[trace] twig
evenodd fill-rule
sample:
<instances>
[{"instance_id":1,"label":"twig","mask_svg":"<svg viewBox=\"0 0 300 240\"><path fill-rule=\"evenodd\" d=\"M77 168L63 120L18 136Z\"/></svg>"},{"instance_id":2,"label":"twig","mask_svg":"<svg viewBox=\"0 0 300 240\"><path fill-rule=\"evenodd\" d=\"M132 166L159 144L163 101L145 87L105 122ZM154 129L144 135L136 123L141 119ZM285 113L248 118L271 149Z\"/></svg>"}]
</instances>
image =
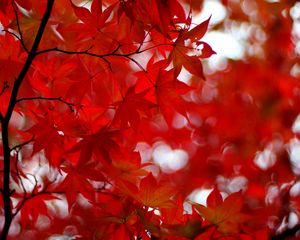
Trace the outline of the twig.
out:
<instances>
[{"instance_id":1,"label":"twig","mask_svg":"<svg viewBox=\"0 0 300 240\"><path fill-rule=\"evenodd\" d=\"M106 58L111 56L122 57L126 58L135 63L142 71L147 72L135 59L131 57L131 56L145 52L158 47L161 46L173 46L173 44L158 44L141 50L141 48L143 44L140 44L136 50L132 52L128 53L117 53L117 51L121 48L122 44L119 44L116 49L109 53L103 54L99 54L91 52L90 53L91 46L89 49L82 51L74 51L64 50L57 47L41 50L36 53L36 55L44 54L45 53L54 51L70 55L86 55L99 58L106 62L108 65L109 69L111 69L111 64Z\"/></svg>"},{"instance_id":2,"label":"twig","mask_svg":"<svg viewBox=\"0 0 300 240\"><path fill-rule=\"evenodd\" d=\"M40 195L47 194L51 194L49 195L56 194L65 194L65 192L54 192L43 191L35 193L23 198L22 201L19 206L12 215L14 218L17 215L22 208L26 201L31 199Z\"/></svg>"},{"instance_id":3,"label":"twig","mask_svg":"<svg viewBox=\"0 0 300 240\"><path fill-rule=\"evenodd\" d=\"M8 82L6 81L4 81L3 86L0 92L0 96L4 94L5 90L9 88Z\"/></svg>"},{"instance_id":4,"label":"twig","mask_svg":"<svg viewBox=\"0 0 300 240\"><path fill-rule=\"evenodd\" d=\"M10 149L10 151L17 150L15 151L19 151L19 149L20 149L24 146L28 144L34 140L33 136L32 138L20 144L16 145Z\"/></svg>"},{"instance_id":5,"label":"twig","mask_svg":"<svg viewBox=\"0 0 300 240\"><path fill-rule=\"evenodd\" d=\"M143 72L147 73L147 70L138 62L133 58L129 56L124 57L130 60L138 66Z\"/></svg>"},{"instance_id":6,"label":"twig","mask_svg":"<svg viewBox=\"0 0 300 240\"><path fill-rule=\"evenodd\" d=\"M32 194L34 194L34 192L38 185L38 181L35 175L30 173L27 173L27 175L32 176L34 180L35 183L33 189L32 190Z\"/></svg>"},{"instance_id":7,"label":"twig","mask_svg":"<svg viewBox=\"0 0 300 240\"><path fill-rule=\"evenodd\" d=\"M20 36L19 36L15 33L6 29L3 29L2 32L6 32L6 33L10 34L16 38L21 42L21 40Z\"/></svg>"},{"instance_id":8,"label":"twig","mask_svg":"<svg viewBox=\"0 0 300 240\"><path fill-rule=\"evenodd\" d=\"M111 56L126 57L145 52L158 47L161 46L173 46L173 42L172 44L158 44L142 50L140 45L135 51L128 53L117 53L117 52L120 48L123 45L118 45L118 47L116 49L109 53L104 54L100 54L94 53L89 51L91 48L81 51L76 51L64 50L57 47L55 47L38 51L36 54L37 55L43 54L48 52L52 52L54 51L66 54L75 55L87 55L100 58L103 58Z\"/></svg>"},{"instance_id":9,"label":"twig","mask_svg":"<svg viewBox=\"0 0 300 240\"><path fill-rule=\"evenodd\" d=\"M75 104L73 103L71 103L66 101L61 97L22 97L24 98L20 98L16 100L16 103L23 101L39 100L52 101L57 101L61 102L65 104L69 107L70 111L74 112L73 106L74 108Z\"/></svg>"},{"instance_id":10,"label":"twig","mask_svg":"<svg viewBox=\"0 0 300 240\"><path fill-rule=\"evenodd\" d=\"M20 175L19 167L18 166L18 157L19 151L17 151L17 154L15 164L17 178L19 179L21 186L22 189L24 193L25 199L27 195L27 192L22 179Z\"/></svg>"},{"instance_id":11,"label":"twig","mask_svg":"<svg viewBox=\"0 0 300 240\"><path fill-rule=\"evenodd\" d=\"M16 8L16 4L13 0L12 2L12 7L13 7L16 18L16 22L19 34L19 38L18 39L20 42L22 46L27 53L29 53L29 51L25 45L23 38L22 32L20 26L18 14L18 12Z\"/></svg>"}]
</instances>

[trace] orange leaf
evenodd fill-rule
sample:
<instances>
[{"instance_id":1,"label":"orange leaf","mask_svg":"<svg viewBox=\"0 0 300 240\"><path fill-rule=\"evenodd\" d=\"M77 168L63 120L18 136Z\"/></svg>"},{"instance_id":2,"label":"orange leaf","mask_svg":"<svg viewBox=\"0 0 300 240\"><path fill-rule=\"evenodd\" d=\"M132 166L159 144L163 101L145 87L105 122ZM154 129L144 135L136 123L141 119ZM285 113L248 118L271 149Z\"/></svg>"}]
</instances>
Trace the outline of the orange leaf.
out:
<instances>
[{"instance_id":1,"label":"orange leaf","mask_svg":"<svg viewBox=\"0 0 300 240\"><path fill-rule=\"evenodd\" d=\"M174 202L170 199L176 192L173 188L166 186L159 186L159 185L156 180L150 172L146 177L141 180L140 186L140 190L136 198L142 203L147 206L154 208L171 208L176 206Z\"/></svg>"},{"instance_id":2,"label":"orange leaf","mask_svg":"<svg viewBox=\"0 0 300 240\"><path fill-rule=\"evenodd\" d=\"M234 234L239 232L240 223L241 224L248 220L249 220L250 216L242 213L241 212L243 205L243 200L240 192L234 193L228 196L224 201L220 199L221 195L215 188L210 194L207 200L207 207L196 203L192 203L199 214L209 222L217 226L218 227L218 231L224 234Z\"/></svg>"}]
</instances>

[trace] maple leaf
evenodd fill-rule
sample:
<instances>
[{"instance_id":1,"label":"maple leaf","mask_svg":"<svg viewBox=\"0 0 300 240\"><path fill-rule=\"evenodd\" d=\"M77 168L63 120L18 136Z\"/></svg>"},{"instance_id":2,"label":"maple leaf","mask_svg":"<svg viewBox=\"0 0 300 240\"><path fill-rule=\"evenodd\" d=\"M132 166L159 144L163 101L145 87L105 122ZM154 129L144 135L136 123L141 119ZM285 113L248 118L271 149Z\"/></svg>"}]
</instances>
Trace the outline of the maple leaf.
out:
<instances>
[{"instance_id":1,"label":"maple leaf","mask_svg":"<svg viewBox=\"0 0 300 240\"><path fill-rule=\"evenodd\" d=\"M34 136L34 141L32 155L41 151L44 150L50 165L54 166L58 166L61 160L61 156L64 150L60 147L63 145L64 137L59 133L59 129L55 123L53 117L47 114L46 116L36 116L37 123L27 131Z\"/></svg>"},{"instance_id":2,"label":"maple leaf","mask_svg":"<svg viewBox=\"0 0 300 240\"><path fill-rule=\"evenodd\" d=\"M169 61L173 61L174 69L174 74L176 78L181 70L183 66L192 74L202 79L205 79L202 68L202 64L199 58L205 58L210 56L215 53L209 45L203 41L199 41L204 35L207 30L210 17L206 20L192 29L188 31L184 30L180 33L174 44L174 48L169 56ZM192 49L194 48L193 43L195 43L197 47L202 46L202 49L195 49L202 52L196 55L192 55L189 53L193 53ZM189 45L185 43L188 41Z\"/></svg>"},{"instance_id":3,"label":"maple leaf","mask_svg":"<svg viewBox=\"0 0 300 240\"><path fill-rule=\"evenodd\" d=\"M150 99L155 102L157 107L160 111L167 123L171 124L174 116L177 112L188 119L187 112L193 105L192 103L185 100L183 96L195 88L190 86L185 83L174 78L174 73L173 69L169 70L164 70L168 67L168 63L166 60L162 60L155 62L153 57L148 61L147 68L147 73L141 72L136 73L136 77L143 79L144 81L137 82L137 88L143 89L148 88L152 89L147 96Z\"/></svg>"},{"instance_id":4,"label":"maple leaf","mask_svg":"<svg viewBox=\"0 0 300 240\"><path fill-rule=\"evenodd\" d=\"M135 184L140 177L145 176L149 173L143 168L150 165L150 163L147 163L141 164L141 160L140 155L138 152L129 152L123 149L122 148L121 153L119 152L112 152L112 162L103 166L105 169L106 174L112 179L117 180L115 181L120 181L124 180L133 184Z\"/></svg>"},{"instance_id":5,"label":"maple leaf","mask_svg":"<svg viewBox=\"0 0 300 240\"><path fill-rule=\"evenodd\" d=\"M50 218L52 217L50 215L49 217L48 209L46 203L46 201L57 200L61 199L51 194L46 193L42 193L37 195L33 195L29 198L24 201L19 201L18 206L17 204L16 209L20 208L21 206L21 214L20 212L21 218L21 222L23 226L26 226L26 224L34 225L38 219L39 215L44 215Z\"/></svg>"},{"instance_id":6,"label":"maple leaf","mask_svg":"<svg viewBox=\"0 0 300 240\"><path fill-rule=\"evenodd\" d=\"M176 200L177 208L160 209L161 217L164 221L160 228L160 234L163 236L183 237L188 238L194 238L200 234L207 230L208 227L202 225L203 221L197 212L193 208L191 213L185 215L184 204L184 200L182 196L179 196Z\"/></svg>"},{"instance_id":7,"label":"maple leaf","mask_svg":"<svg viewBox=\"0 0 300 240\"><path fill-rule=\"evenodd\" d=\"M173 224L175 225L166 226L168 235L179 236L181 236L187 238L193 238L197 236L201 231L201 221L199 220L189 220L184 224Z\"/></svg>"},{"instance_id":8,"label":"maple leaf","mask_svg":"<svg viewBox=\"0 0 300 240\"><path fill-rule=\"evenodd\" d=\"M15 9L18 15L18 19L15 18L5 27L9 29L13 29L17 32L21 31L22 39L22 45L26 46L27 49L30 49L33 43L39 27L41 18L43 17L41 9L45 9L46 1L34 1L22 0L20 1L13 1L15 5ZM41 45L48 47L53 45L51 44L61 44L62 40L56 30L56 27L61 19L58 18L60 14L54 18L51 18L48 23L43 34L47 37L42 39L47 39L47 41L41 41ZM25 7L28 11L23 11ZM66 21L66 18L63 20Z\"/></svg>"},{"instance_id":9,"label":"maple leaf","mask_svg":"<svg viewBox=\"0 0 300 240\"><path fill-rule=\"evenodd\" d=\"M223 201L222 197L219 191L215 188L210 194L207 199L207 207L196 203L192 203L195 208L201 216L209 222L217 226L218 227L218 231L224 234L235 234L239 232L239 226L250 219L250 216L242 213L241 212L243 205L243 199L241 195L241 192L237 192L230 195Z\"/></svg>"},{"instance_id":10,"label":"maple leaf","mask_svg":"<svg viewBox=\"0 0 300 240\"><path fill-rule=\"evenodd\" d=\"M67 167L61 167L61 171L62 169L67 174L62 182L56 187L56 191L65 191L66 197L68 204L68 206L69 212L72 207L74 203L75 203L79 193L81 193L84 197L90 201L94 201L94 195L95 191L92 185L87 179L87 173L84 169L79 170L78 168L74 168L66 166ZM92 171L88 178L95 180L94 179L93 172ZM101 175L99 174L98 178L96 178L97 180L102 179Z\"/></svg>"},{"instance_id":11,"label":"maple leaf","mask_svg":"<svg viewBox=\"0 0 300 240\"><path fill-rule=\"evenodd\" d=\"M169 124L171 123L175 112L177 112L184 116L188 119L186 111L188 105L185 101L181 96L191 90L192 88L186 84L178 80L174 80L173 71L159 70L156 81L155 86L155 92L157 104L159 107L164 117Z\"/></svg>"},{"instance_id":12,"label":"maple leaf","mask_svg":"<svg viewBox=\"0 0 300 240\"><path fill-rule=\"evenodd\" d=\"M65 96L67 91L66 86L68 86L70 81L71 73L73 73L75 68L78 68L78 62L74 60L63 60L57 57L53 57L46 63L37 60L34 64L35 69L34 70L34 74L30 82L31 84L37 92L42 92L48 96L54 95L61 96ZM82 94L78 93L79 97Z\"/></svg>"},{"instance_id":13,"label":"maple leaf","mask_svg":"<svg viewBox=\"0 0 300 240\"><path fill-rule=\"evenodd\" d=\"M168 186L163 186L165 185L160 186L157 182L152 173L149 173L148 175L141 180L139 187L139 191L134 198L135 198L139 201L146 206L154 208L171 208L176 206L174 202L170 199L178 192L174 189Z\"/></svg>"},{"instance_id":14,"label":"maple leaf","mask_svg":"<svg viewBox=\"0 0 300 240\"><path fill-rule=\"evenodd\" d=\"M66 42L65 46L69 49L73 49L74 51L91 49L92 52L101 54L104 53L108 53L114 50L118 46L118 42L113 38L120 31L111 31L113 27L116 23L116 19L113 13L117 4L116 2L112 3L106 8L103 11L104 4L101 4L102 1L96 0L92 2L90 9L85 6L79 6L82 2L69 1L70 9L67 11L69 15L74 16L74 21L59 21L59 25L56 29Z\"/></svg>"},{"instance_id":15,"label":"maple leaf","mask_svg":"<svg viewBox=\"0 0 300 240\"><path fill-rule=\"evenodd\" d=\"M118 12L119 20L123 13L130 19L133 24L135 21L139 21L146 25L150 25L163 35L169 38L170 31L175 29L177 23L181 23L185 22L185 12L182 6L177 0L173 0L171 4L169 1L152 0L146 1L137 0L139 1L128 0L130 1L121 1Z\"/></svg>"},{"instance_id":16,"label":"maple leaf","mask_svg":"<svg viewBox=\"0 0 300 240\"><path fill-rule=\"evenodd\" d=\"M170 29L175 28L175 24L176 22L181 23L185 21L185 13L183 7L179 4L177 0L172 1L171 5L169 1L164 1L154 0L147 3L144 1L140 1L141 5L142 3L144 8L143 10L149 14L150 20L153 26L159 31L166 36L169 37L169 33ZM176 15L176 21L174 17L174 16Z\"/></svg>"},{"instance_id":17,"label":"maple leaf","mask_svg":"<svg viewBox=\"0 0 300 240\"><path fill-rule=\"evenodd\" d=\"M234 240L295 238L300 224L290 229L285 224L299 214L298 178L299 168L296 153L299 146L299 127L300 97L298 39L294 27L297 22L297 0L283 1L255 1L245 13L245 4L226 0L218 1L219 9L223 6L226 17L212 23L213 31L233 33L248 28L242 42L242 59L226 58L216 68L209 62L206 77L202 67L202 60L216 53L203 39L208 29L210 18L199 24L194 24L192 17L208 2L203 0L20 0L1 0L0 5L0 28L4 30L0 36L0 177L1 194L0 203L1 222L0 239L29 239L72 238L112 240L125 239L193 239L197 240L218 239ZM187 213L185 200L195 190L214 183L231 193L236 188L247 188L245 199L239 191L224 199L216 188L207 197L207 206L194 203L191 212ZM160 144L185 151L189 158L188 165L180 166L179 158L173 158L174 172L152 163L159 161ZM60 214L64 209L54 196L66 198L69 210L68 215L62 218L48 209L49 202ZM34 177L36 185L32 191L26 190L30 175ZM285 194L281 199L274 195L284 189ZM189 79L183 79L185 69L189 74ZM43 216L50 218L43 224ZM221 36L218 45L224 44ZM246 198L247 206L242 208ZM256 216L250 218L246 213Z\"/></svg>"},{"instance_id":18,"label":"maple leaf","mask_svg":"<svg viewBox=\"0 0 300 240\"><path fill-rule=\"evenodd\" d=\"M25 55L20 50L20 44L14 37L7 34L9 36L0 36L0 48L1 46L0 67L0 112L4 114L6 111L8 103L8 100L10 96L13 84L20 71L22 68ZM28 88L31 93L30 86L29 88Z\"/></svg>"},{"instance_id":19,"label":"maple leaf","mask_svg":"<svg viewBox=\"0 0 300 240\"><path fill-rule=\"evenodd\" d=\"M188 31L184 30L181 37L179 37L181 42L181 39L186 40L190 39L193 42L200 40L204 35L206 32L207 31L209 22L211 17L209 17L209 18L196 26L190 30Z\"/></svg>"},{"instance_id":20,"label":"maple leaf","mask_svg":"<svg viewBox=\"0 0 300 240\"><path fill-rule=\"evenodd\" d=\"M112 130L105 126L104 126L94 134L84 136L81 140L68 150L69 153L80 152L79 158L77 164L79 166L91 160L92 157L95 156L96 160L101 162L102 161L106 161L111 162L110 151L118 151L119 147L118 143L113 138L119 134L119 130Z\"/></svg>"},{"instance_id":21,"label":"maple leaf","mask_svg":"<svg viewBox=\"0 0 300 240\"><path fill-rule=\"evenodd\" d=\"M103 11L102 10L102 0L93 0L91 6L91 11L89 10L85 7L79 7L72 3L72 0L71 2L73 10L76 15L83 23L87 24L93 28L95 28L96 31L102 28L112 13L113 10L116 4L111 5Z\"/></svg>"},{"instance_id":22,"label":"maple leaf","mask_svg":"<svg viewBox=\"0 0 300 240\"><path fill-rule=\"evenodd\" d=\"M113 105L117 107L117 109L114 117L113 122L114 123L120 122L120 125L121 129L125 129L130 123L130 127L131 127L136 130L138 128L140 119L140 115L155 106L155 104L145 99L144 96L148 93L150 89L147 89L139 93L135 93L135 85L128 89L122 101L115 102Z\"/></svg>"}]
</instances>

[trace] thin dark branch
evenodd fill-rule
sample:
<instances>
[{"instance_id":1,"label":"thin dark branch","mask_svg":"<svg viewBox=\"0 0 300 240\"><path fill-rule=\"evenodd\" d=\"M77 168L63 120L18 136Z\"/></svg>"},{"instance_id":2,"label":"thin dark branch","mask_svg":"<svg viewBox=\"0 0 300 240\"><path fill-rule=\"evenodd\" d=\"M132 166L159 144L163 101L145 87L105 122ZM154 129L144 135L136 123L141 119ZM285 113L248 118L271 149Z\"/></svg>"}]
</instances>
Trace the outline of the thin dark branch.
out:
<instances>
[{"instance_id":1,"label":"thin dark branch","mask_svg":"<svg viewBox=\"0 0 300 240\"><path fill-rule=\"evenodd\" d=\"M44 191L45 190L35 193L23 198L22 201L18 207L13 214L13 217L15 217L19 212L22 208L26 201L27 201L35 197L45 194L65 194L65 192L56 192L50 191L52 192Z\"/></svg>"},{"instance_id":2,"label":"thin dark branch","mask_svg":"<svg viewBox=\"0 0 300 240\"><path fill-rule=\"evenodd\" d=\"M133 58L129 56L126 56L127 60L128 59L137 65L143 72L147 73L147 70L137 61Z\"/></svg>"},{"instance_id":3,"label":"thin dark branch","mask_svg":"<svg viewBox=\"0 0 300 240\"><path fill-rule=\"evenodd\" d=\"M69 107L70 111L74 112L73 106L74 108L75 104L73 103L71 103L66 101L61 97L23 97L25 98L20 98L16 100L16 103L23 101L41 100L50 101L58 101L65 104Z\"/></svg>"},{"instance_id":4,"label":"thin dark branch","mask_svg":"<svg viewBox=\"0 0 300 240\"><path fill-rule=\"evenodd\" d=\"M27 53L29 53L29 51L25 45L22 32L20 26L19 20L18 13L16 6L16 4L13 0L12 2L12 7L13 7L16 19L16 22L19 34L19 38L18 38L22 46Z\"/></svg>"},{"instance_id":5,"label":"thin dark branch","mask_svg":"<svg viewBox=\"0 0 300 240\"><path fill-rule=\"evenodd\" d=\"M163 43L165 44L158 44L141 50L141 44L135 51L128 53L117 53L117 52L120 48L123 45L118 45L118 47L116 49L109 53L103 54L99 54L91 52L90 51L91 48L88 49L83 51L72 51L61 49L57 47L41 50L36 53L36 55L45 54L43 53L52 52L58 52L66 54L75 55L87 55L95 57L102 58L102 59L106 57L113 56L124 57L128 57L133 55L142 53L158 47L161 46L173 46L173 44L167 44Z\"/></svg>"},{"instance_id":6,"label":"thin dark branch","mask_svg":"<svg viewBox=\"0 0 300 240\"><path fill-rule=\"evenodd\" d=\"M33 176L35 180L35 185L30 195L25 195L23 199L20 201L22 201L19 206L15 211L13 214L13 217L16 216L21 209L23 205L24 205L26 201L37 196L44 194L65 194L65 192L59 191L61 192L57 192L49 191L47 190L49 186L55 182L56 181L56 177L53 181L48 182L43 188L41 191L37 192L34 191L37 185L37 180L35 176L33 174L27 173L29 175Z\"/></svg>"},{"instance_id":7,"label":"thin dark branch","mask_svg":"<svg viewBox=\"0 0 300 240\"><path fill-rule=\"evenodd\" d=\"M122 46L118 41L118 46L112 51L113 55L115 53L117 53L117 52L121 47Z\"/></svg>"},{"instance_id":8,"label":"thin dark branch","mask_svg":"<svg viewBox=\"0 0 300 240\"><path fill-rule=\"evenodd\" d=\"M111 65L109 61L105 58L111 56L122 57L126 58L135 63L142 71L147 72L135 59L131 57L131 56L145 52L158 47L161 46L173 46L173 44L158 44L141 50L143 44L140 44L136 50L132 52L128 53L117 53L120 48L123 45L119 44L116 49L109 53L103 54L99 54L91 52L90 53L91 46L89 49L82 51L74 51L64 50L56 47L42 50L37 52L36 55L45 54L43 53L52 52L58 52L70 55L86 55L99 58L106 62L111 70Z\"/></svg>"},{"instance_id":9,"label":"thin dark branch","mask_svg":"<svg viewBox=\"0 0 300 240\"><path fill-rule=\"evenodd\" d=\"M23 179L21 178L18 164L19 159L18 158L19 151L17 151L17 154L15 164L17 178L19 179L21 186L22 189L24 193L25 199L27 195L27 192L23 182Z\"/></svg>"},{"instance_id":10,"label":"thin dark branch","mask_svg":"<svg viewBox=\"0 0 300 240\"><path fill-rule=\"evenodd\" d=\"M146 43L145 39L146 39L149 34L150 36L150 31L148 31L145 35L143 40L140 44L139 42L139 45L136 51L138 51L139 52L144 44Z\"/></svg>"},{"instance_id":11,"label":"thin dark branch","mask_svg":"<svg viewBox=\"0 0 300 240\"><path fill-rule=\"evenodd\" d=\"M104 57L102 58L101 58L107 65L110 71L111 69L112 71L112 67L110 62Z\"/></svg>"},{"instance_id":12,"label":"thin dark branch","mask_svg":"<svg viewBox=\"0 0 300 240\"><path fill-rule=\"evenodd\" d=\"M4 81L3 86L0 92L0 96L4 94L5 90L9 88L8 82L6 81Z\"/></svg>"},{"instance_id":13,"label":"thin dark branch","mask_svg":"<svg viewBox=\"0 0 300 240\"><path fill-rule=\"evenodd\" d=\"M12 35L13 36L21 42L21 40L20 36L19 36L15 33L6 29L3 29L2 32L5 32Z\"/></svg>"},{"instance_id":14,"label":"thin dark branch","mask_svg":"<svg viewBox=\"0 0 300 240\"><path fill-rule=\"evenodd\" d=\"M28 144L34 140L33 136L32 138L20 144L16 145L9 150L11 151L16 150L17 151L23 147L24 146Z\"/></svg>"},{"instance_id":15,"label":"thin dark branch","mask_svg":"<svg viewBox=\"0 0 300 240\"><path fill-rule=\"evenodd\" d=\"M52 48L41 50L37 52L36 51L36 55L39 55L50 52L58 52L71 55L88 55L97 57L101 58L103 57L102 55L94 54L89 52L89 49L82 51L74 51L64 50L57 47L53 47L55 48Z\"/></svg>"},{"instance_id":16,"label":"thin dark branch","mask_svg":"<svg viewBox=\"0 0 300 240\"><path fill-rule=\"evenodd\" d=\"M35 183L33 189L32 190L32 194L34 194L35 190L36 189L38 185L38 181L35 175L30 173L27 173L27 175L32 176L34 180Z\"/></svg>"}]
</instances>

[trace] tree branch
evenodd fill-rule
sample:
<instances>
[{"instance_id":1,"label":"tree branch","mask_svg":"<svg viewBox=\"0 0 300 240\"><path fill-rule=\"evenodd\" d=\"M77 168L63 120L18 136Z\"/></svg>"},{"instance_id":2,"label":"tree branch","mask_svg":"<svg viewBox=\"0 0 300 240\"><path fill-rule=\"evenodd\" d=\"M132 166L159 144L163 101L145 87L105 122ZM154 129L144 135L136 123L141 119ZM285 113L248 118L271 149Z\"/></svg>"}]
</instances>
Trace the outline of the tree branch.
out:
<instances>
[{"instance_id":1,"label":"tree branch","mask_svg":"<svg viewBox=\"0 0 300 240\"><path fill-rule=\"evenodd\" d=\"M23 38L23 36L20 26L19 21L18 12L16 8L16 4L13 0L12 2L12 6L15 14L17 27L18 28L19 36L18 38L22 46L27 53L29 53L29 51L25 45Z\"/></svg>"},{"instance_id":2,"label":"tree branch","mask_svg":"<svg viewBox=\"0 0 300 240\"><path fill-rule=\"evenodd\" d=\"M12 209L10 185L10 153L8 127L13 111L15 107L18 94L22 83L36 55L37 50L41 40L49 18L54 4L54 0L48 0L45 12L43 16L37 33L34 42L25 62L21 71L14 83L12 91L8 105L7 110L1 122L2 130L2 142L4 162L3 187L2 195L4 204L4 223L1 234L0 240L6 240L13 217L12 213Z\"/></svg>"},{"instance_id":3,"label":"tree branch","mask_svg":"<svg viewBox=\"0 0 300 240\"><path fill-rule=\"evenodd\" d=\"M109 53L103 54L99 54L91 52L90 51L91 47L86 50L82 51L73 51L61 49L57 47L41 50L36 53L36 55L38 55L50 52L58 52L66 54L75 55L87 55L100 58L103 58L111 56L128 57L133 55L142 53L158 47L161 46L173 46L173 44L158 44L141 50L141 46L138 47L135 51L128 53L117 53L117 52L120 48L123 45L118 45L118 47L111 52Z\"/></svg>"},{"instance_id":4,"label":"tree branch","mask_svg":"<svg viewBox=\"0 0 300 240\"><path fill-rule=\"evenodd\" d=\"M16 103L23 101L37 100L54 101L58 101L65 104L69 107L70 111L74 112L74 109L73 108L75 105L76 104L65 101L62 97L23 97L25 98L20 98L16 100Z\"/></svg>"},{"instance_id":5,"label":"tree branch","mask_svg":"<svg viewBox=\"0 0 300 240\"><path fill-rule=\"evenodd\" d=\"M93 47L91 47L86 50L82 51L74 51L64 50L57 47L42 50L37 52L36 55L38 55L50 52L58 52L70 55L86 55L99 58L106 62L111 70L111 65L109 61L105 58L107 57L114 56L119 57L123 57L128 59L137 65L142 71L147 72L132 56L138 54L145 52L160 46L173 46L173 44L167 44L163 43L165 44L159 44L149 47L150 48L141 49L142 45L141 43L135 51L128 53L118 53L118 51L122 45L120 43L112 52L104 54L97 54L89 51Z\"/></svg>"}]
</instances>

